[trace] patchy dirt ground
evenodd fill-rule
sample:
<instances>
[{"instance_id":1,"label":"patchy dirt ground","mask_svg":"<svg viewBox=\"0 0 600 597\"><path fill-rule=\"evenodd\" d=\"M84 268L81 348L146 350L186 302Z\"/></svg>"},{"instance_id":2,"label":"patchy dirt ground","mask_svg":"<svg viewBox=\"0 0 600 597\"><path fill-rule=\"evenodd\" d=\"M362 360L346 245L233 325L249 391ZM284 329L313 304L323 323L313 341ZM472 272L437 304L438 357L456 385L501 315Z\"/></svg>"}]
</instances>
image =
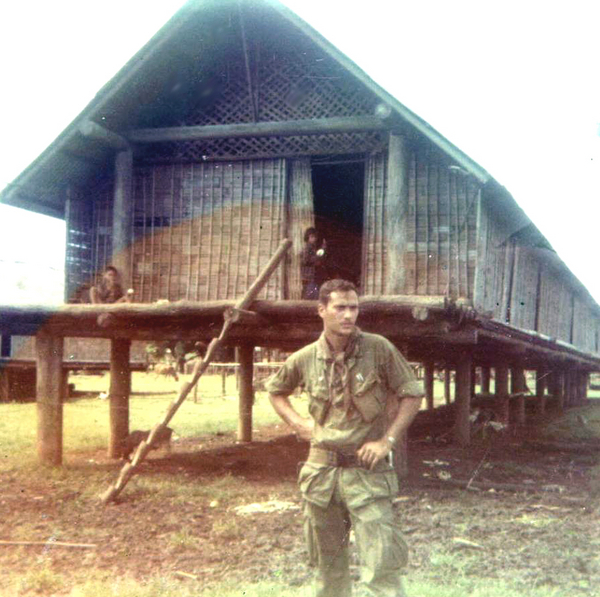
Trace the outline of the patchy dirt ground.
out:
<instances>
[{"instance_id":1,"label":"patchy dirt ground","mask_svg":"<svg viewBox=\"0 0 600 597\"><path fill-rule=\"evenodd\" d=\"M153 575L174 575L184 583L199 583L199 590L225 580L247 582L275 578L292 587L306 584L311 574L305 563L299 495L295 483L298 465L306 456L308 445L297 441L282 425L260 430L252 444L236 445L231 434L176 441L171 454L153 453L114 505L99 506L97 491L106 489L101 480L114 481L120 464L108 461L104 453L82 453L68 459L72 468L94 471L94 486L68 486L68 474L53 473L47 479L12 472L0 485L0 538L18 540L46 538L48 544L38 547L0 547L0 569L26 575L43 558L51 562L53 570L82 583L92 568L96 578L136 577L143 580ZM455 575L500 579L524 587L545 586L560 588L563 595L594 595L600 580L600 520L589 494L590 472L595 462L594 453L544 450L527 443L536 437L530 429L522 434L479 438L469 450L431 438L439 434L436 426L419 425L410 442L410 472L395 503L412 552L409 574L426 582L443 583ZM276 501L281 510L241 515L233 506ZM53 541L97 544L97 549L53 547ZM472 481L469 490L451 484Z\"/></svg>"}]
</instances>

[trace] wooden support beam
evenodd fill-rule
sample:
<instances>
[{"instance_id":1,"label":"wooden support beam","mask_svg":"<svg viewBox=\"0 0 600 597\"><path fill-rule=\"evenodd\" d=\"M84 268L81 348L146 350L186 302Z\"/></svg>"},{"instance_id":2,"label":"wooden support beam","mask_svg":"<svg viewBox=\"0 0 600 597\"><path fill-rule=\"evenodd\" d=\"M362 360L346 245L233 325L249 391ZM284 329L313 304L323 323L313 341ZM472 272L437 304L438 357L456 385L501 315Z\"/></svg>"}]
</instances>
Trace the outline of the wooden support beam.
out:
<instances>
[{"instance_id":1,"label":"wooden support beam","mask_svg":"<svg viewBox=\"0 0 600 597\"><path fill-rule=\"evenodd\" d=\"M79 126L79 132L85 137L101 142L107 146L119 151L128 150L130 147L127 139L118 134L111 131L92 121L88 120L83 122Z\"/></svg>"},{"instance_id":2,"label":"wooden support beam","mask_svg":"<svg viewBox=\"0 0 600 597\"><path fill-rule=\"evenodd\" d=\"M499 422L503 423L504 425L509 426L510 422L510 414L508 395L509 397L508 374L509 371L507 366L503 364L495 367L495 395L500 401L500 410L498 414Z\"/></svg>"},{"instance_id":3,"label":"wooden support beam","mask_svg":"<svg viewBox=\"0 0 600 597\"><path fill-rule=\"evenodd\" d=\"M38 455L40 463L58 466L62 464L63 410L64 387L62 371L63 347L63 338L43 334L39 334L36 338L37 379L36 384L37 408L37 441Z\"/></svg>"},{"instance_id":4,"label":"wooden support beam","mask_svg":"<svg viewBox=\"0 0 600 597\"><path fill-rule=\"evenodd\" d=\"M132 244L133 204L133 154L131 150L117 152L115 160L115 176L113 196L112 256L112 263L120 272L122 284L127 288L131 285L131 269L130 248Z\"/></svg>"},{"instance_id":5,"label":"wooden support beam","mask_svg":"<svg viewBox=\"0 0 600 597\"><path fill-rule=\"evenodd\" d=\"M527 392L527 387L525 377L525 370L521 367L511 367L511 394L518 394ZM526 421L525 418L525 399L524 394L515 398L515 421L517 425L524 425Z\"/></svg>"},{"instance_id":6,"label":"wooden support beam","mask_svg":"<svg viewBox=\"0 0 600 597\"><path fill-rule=\"evenodd\" d=\"M406 215L408 207L408 187L409 153L406 141L403 137L390 133L388 147L387 172L386 205L388 258L387 274L385 282L386 294L402 294L405 290L405 275L404 258L406 250Z\"/></svg>"},{"instance_id":7,"label":"wooden support beam","mask_svg":"<svg viewBox=\"0 0 600 597\"><path fill-rule=\"evenodd\" d=\"M561 370L554 370L551 375L553 388L553 393L557 400L559 410L563 410L565 406L565 373Z\"/></svg>"},{"instance_id":8,"label":"wooden support beam","mask_svg":"<svg viewBox=\"0 0 600 597\"><path fill-rule=\"evenodd\" d=\"M116 459L121 458L124 442L129 432L129 400L131 388L130 352L131 342L126 339L112 339L111 344L110 383L109 397L110 401L110 412L109 416L110 432L108 452L108 457Z\"/></svg>"},{"instance_id":9,"label":"wooden support beam","mask_svg":"<svg viewBox=\"0 0 600 597\"><path fill-rule=\"evenodd\" d=\"M490 394L491 367L487 366L481 366L481 392L486 394Z\"/></svg>"},{"instance_id":10,"label":"wooden support beam","mask_svg":"<svg viewBox=\"0 0 600 597\"><path fill-rule=\"evenodd\" d=\"M464 357L458 364L456 369L455 402L456 406L455 415L454 437L458 444L462 446L468 446L470 443L470 405L473 392L472 379L472 373L473 361L471 355Z\"/></svg>"},{"instance_id":11,"label":"wooden support beam","mask_svg":"<svg viewBox=\"0 0 600 597\"><path fill-rule=\"evenodd\" d=\"M0 357L10 357L12 350L12 336L9 334L3 334L0 339Z\"/></svg>"},{"instance_id":12,"label":"wooden support beam","mask_svg":"<svg viewBox=\"0 0 600 597\"><path fill-rule=\"evenodd\" d=\"M243 442L248 442L252 441L252 415L254 399L253 378L253 372L254 346L248 345L244 345L237 348L240 378L239 393L239 410L238 433L238 441Z\"/></svg>"},{"instance_id":13,"label":"wooden support beam","mask_svg":"<svg viewBox=\"0 0 600 597\"><path fill-rule=\"evenodd\" d=\"M448 368L444 368L444 396L446 405L449 405L451 402L451 375L452 371Z\"/></svg>"},{"instance_id":14,"label":"wooden support beam","mask_svg":"<svg viewBox=\"0 0 600 597\"><path fill-rule=\"evenodd\" d=\"M546 368L541 367L536 370L536 387L537 409L539 415L544 415L546 410L546 404L547 400L546 395L546 391L548 379L548 372Z\"/></svg>"},{"instance_id":15,"label":"wooden support beam","mask_svg":"<svg viewBox=\"0 0 600 597\"><path fill-rule=\"evenodd\" d=\"M134 144L186 141L226 138L278 136L297 136L342 133L364 132L384 130L388 127L383 120L376 116L355 116L351 117L338 117L315 119L215 125L141 129L128 132L127 139Z\"/></svg>"},{"instance_id":16,"label":"wooden support beam","mask_svg":"<svg viewBox=\"0 0 600 597\"><path fill-rule=\"evenodd\" d=\"M425 391L427 407L429 411L434 411L434 380L435 364L430 361L424 364L425 386Z\"/></svg>"}]
</instances>

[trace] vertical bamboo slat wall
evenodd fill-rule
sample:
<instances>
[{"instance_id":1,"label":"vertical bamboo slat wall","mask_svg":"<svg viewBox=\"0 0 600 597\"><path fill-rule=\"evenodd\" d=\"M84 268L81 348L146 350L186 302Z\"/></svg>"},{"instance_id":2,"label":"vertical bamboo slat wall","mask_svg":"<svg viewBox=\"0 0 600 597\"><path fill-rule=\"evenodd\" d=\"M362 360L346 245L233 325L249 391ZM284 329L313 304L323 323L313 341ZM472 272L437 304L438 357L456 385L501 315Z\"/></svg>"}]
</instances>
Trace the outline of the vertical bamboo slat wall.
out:
<instances>
[{"instance_id":1,"label":"vertical bamboo slat wall","mask_svg":"<svg viewBox=\"0 0 600 597\"><path fill-rule=\"evenodd\" d=\"M98 280L105 267L111 263L112 247L112 228L113 216L112 181L99 188L94 194L92 206L92 269L95 274L95 279ZM95 283L94 279L91 284Z\"/></svg>"},{"instance_id":2,"label":"vertical bamboo slat wall","mask_svg":"<svg viewBox=\"0 0 600 597\"><path fill-rule=\"evenodd\" d=\"M477 204L478 188L465 176L450 170L431 156L424 154L412 154L409 166L406 252L403 257L405 272L405 294L426 295L444 295L454 297L472 297L477 255ZM368 294L385 294L388 240L385 235L386 203L386 161L384 155L378 154L367 158L365 192L365 222L363 244L363 293Z\"/></svg>"},{"instance_id":3,"label":"vertical bamboo slat wall","mask_svg":"<svg viewBox=\"0 0 600 597\"><path fill-rule=\"evenodd\" d=\"M312 177L310 159L295 159L290 161L290 183L288 213L288 228L286 236L294 242L290 252L291 257L289 261L287 299L300 299L302 287L300 272L301 272L301 254L304 244L303 236L305 229L314 225L314 205L312 185Z\"/></svg>"},{"instance_id":4,"label":"vertical bamboo slat wall","mask_svg":"<svg viewBox=\"0 0 600 597\"><path fill-rule=\"evenodd\" d=\"M136 170L134 194L135 208L132 283L140 300L145 303L161 299L205 300L235 298L242 295L275 250L284 233L284 216L286 189L286 164L284 160L256 160L252 161L162 165L141 167ZM273 275L260 298L279 299L284 297L281 268Z\"/></svg>"},{"instance_id":5,"label":"vertical bamboo slat wall","mask_svg":"<svg viewBox=\"0 0 600 597\"><path fill-rule=\"evenodd\" d=\"M576 290L565 281L562 269L557 263L555 254L549 249L529 246L526 239L520 239L512 235L508 224L502 220L484 199L480 205L477 291L474 297L474 307L480 311L489 313L497 320L509 323L523 329L535 331L571 344L587 352L600 352L600 328L597 315L586 300L579 297Z\"/></svg>"},{"instance_id":6,"label":"vertical bamboo slat wall","mask_svg":"<svg viewBox=\"0 0 600 597\"><path fill-rule=\"evenodd\" d=\"M386 158L382 153L367 157L365 171L365 182L364 225L362 269L362 280L361 285L363 294L385 294L385 278L387 255L385 232L386 219L385 204L386 185L387 177Z\"/></svg>"},{"instance_id":7,"label":"vertical bamboo slat wall","mask_svg":"<svg viewBox=\"0 0 600 597\"><path fill-rule=\"evenodd\" d=\"M66 225L65 283L65 301L70 302L85 302L93 272L92 265L92 212L90 204L84 201L79 197L69 196L66 205L65 221Z\"/></svg>"}]
</instances>

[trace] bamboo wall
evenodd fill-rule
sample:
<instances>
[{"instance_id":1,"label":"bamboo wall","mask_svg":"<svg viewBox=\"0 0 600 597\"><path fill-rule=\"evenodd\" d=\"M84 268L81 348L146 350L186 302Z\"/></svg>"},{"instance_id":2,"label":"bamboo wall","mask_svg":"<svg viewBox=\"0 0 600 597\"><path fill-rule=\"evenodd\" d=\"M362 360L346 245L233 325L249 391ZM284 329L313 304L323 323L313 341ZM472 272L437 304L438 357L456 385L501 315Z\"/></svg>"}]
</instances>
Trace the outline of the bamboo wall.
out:
<instances>
[{"instance_id":1,"label":"bamboo wall","mask_svg":"<svg viewBox=\"0 0 600 597\"><path fill-rule=\"evenodd\" d=\"M211 300L240 297L265 265L284 236L287 169L285 160L255 160L255 161L145 166L136 169L134 196L135 203L132 283L141 302L150 302L161 299ZM261 298L276 299L283 298L283 280L281 267L273 275L261 294Z\"/></svg>"},{"instance_id":2,"label":"bamboo wall","mask_svg":"<svg viewBox=\"0 0 600 597\"><path fill-rule=\"evenodd\" d=\"M84 201L79 197L69 196L66 202L65 218L66 230L65 275L65 301L70 302L81 302L86 300L93 273L92 220L92 207L91 203Z\"/></svg>"},{"instance_id":3,"label":"bamboo wall","mask_svg":"<svg viewBox=\"0 0 600 597\"><path fill-rule=\"evenodd\" d=\"M433 153L412 151L408 165L408 208L403 230L405 251L402 261L405 269L403 294L443 296L472 298L477 257L477 205L478 189L474 183L460 172L451 169ZM388 263L386 222L390 215L386 203L387 158L385 154L368 157L366 169L365 202L365 236L363 240L363 289L365 294L384 294Z\"/></svg>"},{"instance_id":4,"label":"bamboo wall","mask_svg":"<svg viewBox=\"0 0 600 597\"><path fill-rule=\"evenodd\" d=\"M478 276L474 299L474 308L488 313L495 319L523 329L535 331L571 344L584 351L594 353L599 352L600 316L589 298L583 296L566 274L564 268L553 251L533 245L530 238L515 233L514 226L502 218L502 214L492 208L488 199L484 197L481 203L479 219Z\"/></svg>"}]
</instances>

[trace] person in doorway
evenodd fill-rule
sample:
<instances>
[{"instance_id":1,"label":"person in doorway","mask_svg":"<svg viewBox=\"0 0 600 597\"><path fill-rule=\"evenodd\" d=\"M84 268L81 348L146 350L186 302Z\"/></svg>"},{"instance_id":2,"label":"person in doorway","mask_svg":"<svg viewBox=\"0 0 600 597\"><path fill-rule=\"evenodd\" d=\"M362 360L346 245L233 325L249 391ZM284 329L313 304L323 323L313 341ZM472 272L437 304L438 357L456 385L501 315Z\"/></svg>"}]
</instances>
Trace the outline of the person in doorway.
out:
<instances>
[{"instance_id":1,"label":"person in doorway","mask_svg":"<svg viewBox=\"0 0 600 597\"><path fill-rule=\"evenodd\" d=\"M313 589L314 597L345 597L352 594L349 567L349 532L354 528L361 564L361 581L366 594L379 597L404 597L401 576L407 562L408 550L395 517L392 501L398 491L397 475L387 458L395 444L403 438L420 407L424 393L422 383L416 380L413 370L396 348L383 336L362 332L356 325L359 307L356 289L352 282L336 279L324 282L319 291L318 313L323 321L323 332L317 341L292 354L274 377L267 384L270 400L278 415L295 430L298 436L310 441L309 455L300 472L299 481L305 508L305 530L311 564L317 568ZM304 386L310 397L308 418L302 417L290 403L289 396L297 386ZM396 413L390 421L385 414Z\"/></svg>"},{"instance_id":2,"label":"person in doorway","mask_svg":"<svg viewBox=\"0 0 600 597\"><path fill-rule=\"evenodd\" d=\"M113 266L109 264L104 271L101 282L97 285L90 288L90 299L92 304L132 302L134 292L131 288L124 294L121 284L118 270Z\"/></svg>"},{"instance_id":3,"label":"person in doorway","mask_svg":"<svg viewBox=\"0 0 600 597\"><path fill-rule=\"evenodd\" d=\"M323 239L319 248L319 236L317 230L313 227L309 227L304 234L304 240L305 244L302 252L301 259L302 299L317 300L319 288L317 278L317 271L323 268L324 262L326 258L326 241Z\"/></svg>"}]
</instances>

